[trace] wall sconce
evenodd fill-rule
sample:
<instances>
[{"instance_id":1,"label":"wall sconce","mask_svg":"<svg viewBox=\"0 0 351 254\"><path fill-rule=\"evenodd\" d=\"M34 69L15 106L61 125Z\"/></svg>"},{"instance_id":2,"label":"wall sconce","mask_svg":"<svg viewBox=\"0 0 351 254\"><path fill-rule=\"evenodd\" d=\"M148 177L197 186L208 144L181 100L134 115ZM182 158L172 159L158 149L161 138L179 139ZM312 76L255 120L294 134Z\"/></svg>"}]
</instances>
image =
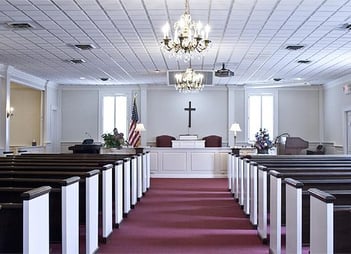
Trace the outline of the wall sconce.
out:
<instances>
[{"instance_id":1,"label":"wall sconce","mask_svg":"<svg viewBox=\"0 0 351 254\"><path fill-rule=\"evenodd\" d=\"M14 115L14 108L13 107L9 107L11 108L7 111L6 116L8 118Z\"/></svg>"},{"instance_id":2,"label":"wall sconce","mask_svg":"<svg viewBox=\"0 0 351 254\"><path fill-rule=\"evenodd\" d=\"M229 130L234 132L234 148L236 145L236 140L237 132L241 132L241 129L239 124L237 123L233 123L230 128L231 129Z\"/></svg>"}]
</instances>

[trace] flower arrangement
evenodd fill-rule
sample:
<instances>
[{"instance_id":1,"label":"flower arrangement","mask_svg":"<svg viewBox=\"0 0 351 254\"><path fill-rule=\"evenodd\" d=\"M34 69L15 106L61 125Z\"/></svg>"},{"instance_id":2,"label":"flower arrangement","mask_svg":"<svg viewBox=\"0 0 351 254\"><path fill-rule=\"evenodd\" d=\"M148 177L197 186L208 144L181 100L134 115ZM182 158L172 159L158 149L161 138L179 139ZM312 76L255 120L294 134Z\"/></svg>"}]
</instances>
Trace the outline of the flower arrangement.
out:
<instances>
[{"instance_id":1,"label":"flower arrangement","mask_svg":"<svg viewBox=\"0 0 351 254\"><path fill-rule=\"evenodd\" d=\"M123 133L119 133L117 129L116 128L113 130L113 134L109 133L105 133L101 136L104 140L104 147L107 148L121 148L122 144L124 144L124 135Z\"/></svg>"},{"instance_id":2,"label":"flower arrangement","mask_svg":"<svg viewBox=\"0 0 351 254\"><path fill-rule=\"evenodd\" d=\"M273 147L273 142L270 140L268 131L265 129L260 128L258 132L255 135L256 140L255 145L259 152L263 150L269 151L267 150Z\"/></svg>"}]
</instances>

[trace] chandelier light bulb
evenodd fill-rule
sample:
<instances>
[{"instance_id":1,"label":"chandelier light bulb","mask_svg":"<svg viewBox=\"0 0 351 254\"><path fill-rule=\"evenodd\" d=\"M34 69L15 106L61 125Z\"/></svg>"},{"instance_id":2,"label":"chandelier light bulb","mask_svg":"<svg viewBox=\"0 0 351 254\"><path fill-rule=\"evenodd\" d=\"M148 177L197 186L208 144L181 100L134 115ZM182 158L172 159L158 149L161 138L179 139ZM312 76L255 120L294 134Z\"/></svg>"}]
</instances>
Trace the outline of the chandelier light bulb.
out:
<instances>
[{"instance_id":1,"label":"chandelier light bulb","mask_svg":"<svg viewBox=\"0 0 351 254\"><path fill-rule=\"evenodd\" d=\"M169 38L170 26L168 22L163 26L163 28L162 29L164 37L165 38Z\"/></svg>"}]
</instances>

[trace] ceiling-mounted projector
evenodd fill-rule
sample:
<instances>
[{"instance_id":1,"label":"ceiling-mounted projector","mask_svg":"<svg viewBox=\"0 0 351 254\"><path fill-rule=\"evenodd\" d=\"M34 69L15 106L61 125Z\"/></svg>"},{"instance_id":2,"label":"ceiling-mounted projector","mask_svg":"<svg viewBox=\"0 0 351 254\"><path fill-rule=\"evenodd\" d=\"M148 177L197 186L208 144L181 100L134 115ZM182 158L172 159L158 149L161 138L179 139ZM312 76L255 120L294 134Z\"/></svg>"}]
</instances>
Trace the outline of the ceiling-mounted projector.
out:
<instances>
[{"instance_id":1,"label":"ceiling-mounted projector","mask_svg":"<svg viewBox=\"0 0 351 254\"><path fill-rule=\"evenodd\" d=\"M229 77L234 76L234 72L230 70L225 68L225 64L223 62L222 67L223 68L216 71L215 72L215 76L218 77Z\"/></svg>"}]
</instances>

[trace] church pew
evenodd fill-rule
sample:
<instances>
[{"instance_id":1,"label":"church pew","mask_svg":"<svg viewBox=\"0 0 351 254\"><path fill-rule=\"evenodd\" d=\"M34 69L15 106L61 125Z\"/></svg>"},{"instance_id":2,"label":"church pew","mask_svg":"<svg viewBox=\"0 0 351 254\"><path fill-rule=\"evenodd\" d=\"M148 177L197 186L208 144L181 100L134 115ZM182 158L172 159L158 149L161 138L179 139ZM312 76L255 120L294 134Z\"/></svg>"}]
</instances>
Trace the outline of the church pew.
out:
<instances>
[{"instance_id":1,"label":"church pew","mask_svg":"<svg viewBox=\"0 0 351 254\"><path fill-rule=\"evenodd\" d=\"M89 180L82 183L80 190L82 193L83 197L80 203L81 221L92 221L93 224L92 229L97 232L98 222L99 200L103 196L111 196L112 194L111 183L112 179L111 173L112 169L112 165L106 165L102 167L95 167L95 171L92 171L93 167L91 166L84 166L76 164L69 164L72 166L64 166L58 163L52 164L47 163L41 164L32 163L22 164L18 166L5 166L0 163L0 171L7 170L36 171L40 171L47 177L55 171L61 171L63 175L73 175L84 176ZM112 233L112 196L108 201L110 209L102 208L102 215L104 222L102 225L102 237L103 239ZM99 186L99 176L101 171L103 175L109 176L108 177L106 182L106 176L103 180L103 184ZM96 242L98 235L95 236L95 232L87 234L86 235L92 238L91 242ZM91 181L91 186L87 186ZM95 173L90 176L91 172ZM89 189L97 189L93 191Z\"/></svg>"},{"instance_id":2,"label":"church pew","mask_svg":"<svg viewBox=\"0 0 351 254\"><path fill-rule=\"evenodd\" d=\"M34 154L31 155L11 156L8 158L17 159L22 162L25 161L29 161L28 158L41 161L43 160L46 163L50 161L53 162L61 162L63 159L66 163L70 161L76 161L78 157L80 160L77 162L86 161L96 161L100 162L103 161L107 162L112 163L112 160L124 158L131 158L130 162L131 166L126 167L132 172L127 173L127 177L124 177L125 180L123 184L131 188L132 189L127 191L125 187L124 189L127 196L123 199L129 198L132 200L124 203L127 206L124 210L124 214L126 217L129 211L131 210L127 207L131 206L132 209L136 204L137 200L139 200L143 194L142 190L147 190L149 186L150 179L149 153L144 153L142 154L136 154L138 155L130 154L125 155L123 154L77 154L77 156L74 154L40 154L39 156ZM125 182L131 180L131 183ZM145 164L141 164L144 160ZM122 171L126 173L126 169ZM119 221L114 225L118 225ZM123 164L126 166L126 163ZM141 158L141 156L145 158Z\"/></svg>"},{"instance_id":3,"label":"church pew","mask_svg":"<svg viewBox=\"0 0 351 254\"><path fill-rule=\"evenodd\" d=\"M6 187L2 186L21 186L32 187L43 184L48 184L54 188L50 197L50 232L50 240L54 242L62 242L62 250L66 253L79 253L79 239L78 235L79 231L79 220L78 211L82 211L85 215L86 206L89 206L89 202L85 204L85 194L84 189L86 173L79 173L82 177L81 182L81 189L78 186L79 177L71 177L67 179L62 179L67 176L67 172L54 172L52 171L47 173L42 171L0 171L0 192L6 192ZM86 235L88 236L96 234L97 238L97 230ZM99 173L93 171L88 173L89 174ZM76 175L80 172L69 172ZM81 203L79 206L79 199Z\"/></svg>"},{"instance_id":4,"label":"church pew","mask_svg":"<svg viewBox=\"0 0 351 254\"><path fill-rule=\"evenodd\" d=\"M250 155L241 156L242 158L246 158L252 160L250 161L267 160L269 161L274 160L303 160L307 159L318 160L322 161L325 160L341 160L339 159L347 160L351 160L351 156L343 154L341 155L337 154L333 155L334 154L322 155L302 155L304 154L296 155L275 155L255 154L257 155L254 154Z\"/></svg>"},{"instance_id":5,"label":"church pew","mask_svg":"<svg viewBox=\"0 0 351 254\"><path fill-rule=\"evenodd\" d=\"M345 161L328 161L324 160L323 162L312 160L314 161L300 161L302 160L297 161L291 160L284 163L280 162L276 164L273 163L269 164L264 164L266 163L261 164L257 162L252 162L246 159L245 160L243 160L247 163L245 165L249 164L249 165L245 167L246 181L245 181L248 186L251 184L257 184L258 182L257 177L258 179L258 167L266 167L268 171L271 167L272 169L279 168L297 168L302 166L306 167L315 168L320 166L327 167L335 167L342 168L351 167L351 161L349 164ZM238 191L240 192L244 192L243 197L244 198L249 199L249 196L247 192L245 194L244 189ZM250 190L250 187L246 188L246 189Z\"/></svg>"},{"instance_id":6,"label":"church pew","mask_svg":"<svg viewBox=\"0 0 351 254\"><path fill-rule=\"evenodd\" d=\"M310 235L310 201L309 194L307 190L311 188L317 188L321 190L326 190L330 189L337 190L351 190L351 178L345 179L317 179L307 180L303 179L297 180L290 178L285 178L284 181L286 184L286 200L290 200L286 204L286 253L295 253L297 254L302 253L302 245L307 245L310 241L309 237Z\"/></svg>"},{"instance_id":7,"label":"church pew","mask_svg":"<svg viewBox=\"0 0 351 254\"><path fill-rule=\"evenodd\" d=\"M66 158L80 158L85 160L88 159L90 160L95 158L98 159L104 158L107 159L118 160L122 160L125 158L130 157L134 155L138 155L142 156L142 160L140 161L142 165L142 178L143 178L141 190L142 188L144 194L150 186L150 155L149 150L145 152L133 154L132 153L128 154L66 154L68 153L62 154L46 154L48 153L42 154L25 154L20 156L25 157L44 157L59 158L57 157ZM140 186L139 184L138 187Z\"/></svg>"},{"instance_id":8,"label":"church pew","mask_svg":"<svg viewBox=\"0 0 351 254\"><path fill-rule=\"evenodd\" d=\"M102 210L103 220L103 225L102 240L105 241L112 232L112 172L113 166L109 164L103 165L107 163L106 161L98 162L94 161L86 162L79 160L58 160L38 158L24 159L19 159L13 157L6 160L0 160L0 169L3 165L5 167L7 166L16 165L17 169L22 166L32 168L34 166L39 169L39 167L46 169L55 170L65 170L63 171L73 170L77 171L78 170L82 171L90 170L94 168L101 170L102 174L99 180L101 183L99 188L103 188L99 192L101 203L100 201L100 205ZM73 167L78 167L75 169L71 168Z\"/></svg>"},{"instance_id":9,"label":"church pew","mask_svg":"<svg viewBox=\"0 0 351 254\"><path fill-rule=\"evenodd\" d=\"M299 169L298 171L292 172L286 172L284 171L278 172L274 170L269 171L270 179L270 243L270 249L271 253L281 253L281 225L282 217L285 222L285 195L282 195L283 183L283 179L290 177L301 181L305 180L332 179L336 180L339 179L341 184L340 188L346 188L344 178L347 177L351 179L351 170L347 172L336 172L332 169L331 171L326 170L322 170L319 172L303 172ZM331 182L330 180L329 185L335 188L337 184L337 181ZM323 182L322 180L320 184L322 186ZM324 184L328 184L327 180Z\"/></svg>"},{"instance_id":10,"label":"church pew","mask_svg":"<svg viewBox=\"0 0 351 254\"><path fill-rule=\"evenodd\" d=\"M26 173L16 174L17 178L0 176L0 203L18 202L17 198L19 192L23 192L32 188L43 185L50 185L52 189L49 200L50 222L50 242L61 242L64 253L79 253L79 235L78 202L79 196L78 185L79 177L71 177L66 179L56 178L47 179L35 178L40 176L37 171L37 175L31 174L29 178Z\"/></svg>"},{"instance_id":11,"label":"church pew","mask_svg":"<svg viewBox=\"0 0 351 254\"><path fill-rule=\"evenodd\" d=\"M85 159L85 156L79 156L76 158L73 156L69 156L68 159L64 156L54 156L54 158L45 156L34 157L34 156L23 157L22 156L11 157L6 160L0 160L0 168L4 165L16 165L17 168L21 166L25 167L33 165L37 167L50 167L51 170L59 170L59 168L63 167L67 168L68 166L83 167L99 167L107 163L114 162L114 167L113 174L109 171L103 171L103 176L98 180L102 183L100 185L104 191L100 191L100 206L102 206L103 212L103 223L105 230L103 230L103 240L104 242L112 232L112 222L109 221L112 219L112 188L114 187L116 194L116 188L118 189L123 184L122 181L121 172L116 171L118 168L118 161L113 161L109 159L101 159L95 158ZM118 227L123 218L118 210L123 208L118 207L115 214L114 227ZM122 203L118 198L122 197L119 192L117 195L114 195L115 201L115 206ZM126 192L127 198L130 198L130 191ZM130 182L130 176L125 180ZM130 209L125 209L129 212Z\"/></svg>"},{"instance_id":12,"label":"church pew","mask_svg":"<svg viewBox=\"0 0 351 254\"><path fill-rule=\"evenodd\" d=\"M123 159L127 157L131 157L136 155L137 163L137 183L133 183L132 184L132 188L136 184L137 190L137 198L139 199L146 192L150 185L150 156L149 152L141 152L143 153L129 154L39 154L41 155L33 154L26 154L21 156L16 157L28 158L28 157L33 158L39 157L52 158L50 159L57 158L63 158L68 159L75 158L80 158L84 160L91 160L105 158L103 159L119 160ZM132 194L133 200L134 204L134 197ZM11 157L15 157L17 156L9 156Z\"/></svg>"},{"instance_id":13,"label":"church pew","mask_svg":"<svg viewBox=\"0 0 351 254\"><path fill-rule=\"evenodd\" d=\"M249 160L247 157L249 156L235 156L237 161L234 161L233 172L233 177L238 179L233 179L232 181L236 192L235 197L239 200L239 204L243 207L245 214L249 215L251 210L250 205L250 189L256 188L257 183L257 179L252 179L252 177L256 177L257 168L252 168L248 164L253 162L259 165L264 165L268 167L295 167L302 164L306 165L311 164L311 168L313 164L320 164L320 158L325 164L326 167L328 162L330 166L337 164L339 168L345 166L350 166L351 164L350 158L348 157L336 156L338 157L330 156L326 156L322 157L318 156L310 158L311 157L299 157L295 156L291 158L282 158L275 156L268 157L260 161L259 157L255 159ZM251 222L255 225L257 224L257 220L255 216L250 218ZM254 186L250 186L250 181L253 185ZM251 208L256 210L256 207ZM252 214L256 214L255 212Z\"/></svg>"},{"instance_id":14,"label":"church pew","mask_svg":"<svg viewBox=\"0 0 351 254\"><path fill-rule=\"evenodd\" d=\"M246 184L250 187L246 193L245 191L245 200L249 201L248 204L248 209L250 216L250 221L252 225L256 226L258 222L258 205L269 205L264 203L258 202L258 200L263 201L269 197L267 192L269 186L268 177L268 171L272 169L276 169L288 171L289 170L295 171L299 169L299 167L304 169L305 171L307 167L309 171L318 171L322 168L328 169L334 168L339 171L347 171L351 168L351 164L346 167L344 164L319 164L316 162L313 164L295 164L292 168L290 164L284 165L279 165L282 167L272 167L272 166L268 168L260 165L255 162L250 162L248 167L249 175L247 179L250 182Z\"/></svg>"},{"instance_id":15,"label":"church pew","mask_svg":"<svg viewBox=\"0 0 351 254\"><path fill-rule=\"evenodd\" d=\"M38 253L49 254L49 192L51 191L51 187L47 186L42 186L42 187L31 189L22 193L17 193L18 195L17 202L7 203L0 203L1 208L0 213L0 253L17 252L31 254L36 254Z\"/></svg>"},{"instance_id":16,"label":"church pew","mask_svg":"<svg viewBox=\"0 0 351 254\"><path fill-rule=\"evenodd\" d=\"M44 176L48 177L53 174L57 176L61 174L62 177L66 175L69 176L76 175L81 177L79 192L80 193L79 204L79 209L80 213L79 217L81 222L83 220L86 226L85 232L86 240L86 253L93 253L97 250L98 246L98 190L98 178L101 170L92 170L88 171L85 167L82 171L78 171L79 167L73 168L68 168L59 167L55 170L61 170L61 172L53 172L50 168L30 167L24 168L23 165L20 169L25 171L26 175L27 174L32 171L38 171ZM11 170L17 170L19 169L13 166L12 165ZM7 171L3 167L0 172Z\"/></svg>"},{"instance_id":17,"label":"church pew","mask_svg":"<svg viewBox=\"0 0 351 254\"><path fill-rule=\"evenodd\" d=\"M21 156L24 157L38 157L38 156L57 158L57 157L72 158L90 159L94 159L94 158L98 159L102 158L116 160L122 160L125 158L133 156L138 154L142 156L143 160L141 161L143 169L143 174L144 180L143 187L144 193L149 188L150 168L149 163L149 159L150 153L151 152L147 151L145 152L133 154L132 153L128 154L46 154L48 153L42 154L25 154Z\"/></svg>"},{"instance_id":18,"label":"church pew","mask_svg":"<svg viewBox=\"0 0 351 254\"><path fill-rule=\"evenodd\" d=\"M258 166L257 169L258 172L256 177L258 177L257 184L257 192L258 190L257 200L258 206L257 211L258 209L257 222L258 220L257 227L258 233L261 238L264 242L267 240L267 224L268 202L269 198L268 194L269 185L267 180L268 178L268 173L270 169L264 166ZM332 170L337 171L337 166L332 168L322 166L325 165L321 163L318 170ZM306 168L301 165L295 170L306 171L310 168L312 169L311 165L307 165ZM340 168L341 171L348 171L348 169L344 169ZM255 196L255 194L251 192L251 197ZM346 176L349 173L345 172ZM284 170L281 167L280 170ZM289 170L294 168L288 168ZM314 167L316 166L318 165L314 165ZM328 173L323 173L326 174ZM251 198L254 199L256 198Z\"/></svg>"},{"instance_id":19,"label":"church pew","mask_svg":"<svg viewBox=\"0 0 351 254\"><path fill-rule=\"evenodd\" d=\"M118 155L100 154L94 155L82 154L77 157L80 158L79 163L84 160L92 161L96 160L100 162L103 161L119 158L125 159L123 166L123 188L124 192L123 205L123 216L126 218L131 208L134 208L138 200L138 196L141 197L140 193L142 189L148 189L149 177L150 177L148 168L149 160L145 159L146 164L142 167L139 166L142 162L140 155ZM58 162L64 159L65 163L72 161L76 161L76 157L70 153L69 155L63 154L63 155L60 154L56 155L50 155L52 156L43 155L45 163L52 162ZM22 162L27 160L26 157L28 156L19 156L15 157L13 156L10 158L15 158L22 157L18 159ZM33 155L27 157L34 158L37 160L41 160L42 158ZM148 175L144 181L140 178L145 178L142 175L143 172ZM146 152L144 155L145 157L149 156ZM144 182L145 186L143 187L140 185Z\"/></svg>"},{"instance_id":20,"label":"church pew","mask_svg":"<svg viewBox=\"0 0 351 254\"><path fill-rule=\"evenodd\" d=\"M330 254L342 254L351 252L351 242L349 241L349 237L351 214L351 191L349 190L344 191L336 190L321 191L320 189L312 188L308 190L310 197L310 213L315 216L311 216L310 229L311 233L310 248L310 253L313 254L323 253Z\"/></svg>"}]
</instances>

